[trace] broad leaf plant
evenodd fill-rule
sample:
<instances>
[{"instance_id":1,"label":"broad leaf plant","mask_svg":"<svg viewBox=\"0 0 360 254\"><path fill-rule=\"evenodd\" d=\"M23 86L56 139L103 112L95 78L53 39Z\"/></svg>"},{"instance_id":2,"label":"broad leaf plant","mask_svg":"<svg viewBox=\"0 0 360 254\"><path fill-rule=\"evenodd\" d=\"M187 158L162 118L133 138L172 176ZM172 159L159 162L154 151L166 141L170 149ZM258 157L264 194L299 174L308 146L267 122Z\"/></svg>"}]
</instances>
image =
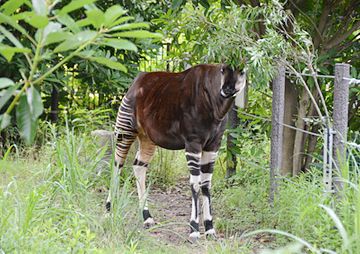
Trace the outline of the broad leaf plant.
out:
<instances>
[{"instance_id":1,"label":"broad leaf plant","mask_svg":"<svg viewBox=\"0 0 360 254\"><path fill-rule=\"evenodd\" d=\"M18 57L25 57L26 65L18 69L22 78L18 80L13 80L6 77L0 77L0 112L4 112L0 116L0 130L6 128L11 123L11 111L16 110L16 122L21 136L28 145L34 141L38 120L44 109L40 92L44 80L74 57L78 57L99 63L109 68L124 72L128 69L114 57L103 57L95 56L95 51L110 47L118 51L123 50L137 51L137 46L128 38L161 38L160 34L147 31L149 25L144 22L133 22L134 18L127 15L127 11L118 5L114 5L103 11L94 4L95 0L74 0L61 7L61 0L9 0L0 6L0 57L4 57L9 62L14 61ZM84 11L83 19L75 20L72 16L72 12ZM47 64L49 59L57 59L56 65ZM29 25L35 33L28 32ZM47 68L39 68L45 64Z\"/></svg>"}]
</instances>

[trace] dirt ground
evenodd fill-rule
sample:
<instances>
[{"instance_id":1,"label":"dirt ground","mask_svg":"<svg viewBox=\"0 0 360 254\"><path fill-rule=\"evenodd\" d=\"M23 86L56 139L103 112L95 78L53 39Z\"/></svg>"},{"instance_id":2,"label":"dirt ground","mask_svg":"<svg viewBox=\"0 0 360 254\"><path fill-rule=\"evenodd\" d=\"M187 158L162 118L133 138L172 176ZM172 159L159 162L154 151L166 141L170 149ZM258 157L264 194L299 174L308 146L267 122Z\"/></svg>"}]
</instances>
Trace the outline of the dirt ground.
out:
<instances>
[{"instance_id":1,"label":"dirt ground","mask_svg":"<svg viewBox=\"0 0 360 254\"><path fill-rule=\"evenodd\" d=\"M151 188L148 199L150 212L154 218L156 225L149 229L149 234L158 241L170 246L184 248L181 250L188 250L192 253L207 253L209 245L225 241L229 242L239 240L230 236L227 240L224 234L217 232L217 237L216 241L206 241L204 238L204 228L201 222L200 227L201 239L197 244L193 244L188 241L189 230L189 220L191 212L191 194L188 177L184 177L179 179L176 185L166 190L161 189L155 186L151 186ZM250 240L253 247L251 248L250 253L259 253L263 249L270 246L274 239L274 238L266 234L260 234ZM203 220L200 216L200 222ZM244 253L240 251L239 253Z\"/></svg>"},{"instance_id":2,"label":"dirt ground","mask_svg":"<svg viewBox=\"0 0 360 254\"><path fill-rule=\"evenodd\" d=\"M189 221L191 210L191 193L188 178L184 177L179 179L175 186L172 187L165 190L152 186L148 199L150 212L154 218L156 225L149 230L151 235L162 241L167 242L172 245L180 245L186 243L189 232Z\"/></svg>"}]
</instances>

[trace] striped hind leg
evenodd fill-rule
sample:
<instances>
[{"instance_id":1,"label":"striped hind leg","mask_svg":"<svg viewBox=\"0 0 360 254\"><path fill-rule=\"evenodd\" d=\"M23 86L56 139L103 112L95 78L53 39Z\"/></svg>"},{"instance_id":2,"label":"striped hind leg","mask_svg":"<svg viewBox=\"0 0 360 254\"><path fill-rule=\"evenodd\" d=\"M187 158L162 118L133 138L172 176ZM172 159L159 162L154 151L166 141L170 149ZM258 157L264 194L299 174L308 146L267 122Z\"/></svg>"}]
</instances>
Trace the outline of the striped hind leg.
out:
<instances>
[{"instance_id":1,"label":"striped hind leg","mask_svg":"<svg viewBox=\"0 0 360 254\"><path fill-rule=\"evenodd\" d=\"M137 135L136 127L135 126L134 113L129 100L125 97L124 97L118 111L115 128L115 140L116 144L115 153L115 163L114 167L115 173L116 178L120 174L129 150ZM111 208L111 192L109 191L108 197L106 201L106 208L109 212Z\"/></svg>"},{"instance_id":2,"label":"striped hind leg","mask_svg":"<svg viewBox=\"0 0 360 254\"><path fill-rule=\"evenodd\" d=\"M133 166L134 174L136 178L136 181L140 207L142 211L144 222L144 227L146 228L150 227L155 224L155 223L149 211L147 203L146 182L146 173L148 168L148 164L149 164L154 154L155 150L155 145L147 138L143 136L139 136L138 141L139 139L139 149L136 156Z\"/></svg>"}]
</instances>

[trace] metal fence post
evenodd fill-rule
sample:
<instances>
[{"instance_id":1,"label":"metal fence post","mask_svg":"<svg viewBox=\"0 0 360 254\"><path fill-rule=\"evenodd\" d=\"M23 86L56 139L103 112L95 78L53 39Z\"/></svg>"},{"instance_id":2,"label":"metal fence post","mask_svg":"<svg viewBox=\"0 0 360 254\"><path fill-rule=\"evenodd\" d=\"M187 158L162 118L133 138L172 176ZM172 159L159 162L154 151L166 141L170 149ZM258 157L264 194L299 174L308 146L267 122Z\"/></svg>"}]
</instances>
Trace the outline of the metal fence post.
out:
<instances>
[{"instance_id":1,"label":"metal fence post","mask_svg":"<svg viewBox=\"0 0 360 254\"><path fill-rule=\"evenodd\" d=\"M275 196L277 192L277 178L281 166L282 156L283 127L284 111L284 105L285 83L285 66L279 66L278 70L278 74L273 81L272 86L273 95L272 98L272 119L271 142L271 150L270 173L270 188L269 201L271 206L273 206Z\"/></svg>"},{"instance_id":2,"label":"metal fence post","mask_svg":"<svg viewBox=\"0 0 360 254\"><path fill-rule=\"evenodd\" d=\"M330 126L329 127L329 122L327 118L323 118L324 131L323 136L324 140L323 149L323 182L325 189L326 193L332 193L333 191L333 140L334 132Z\"/></svg>"},{"instance_id":3,"label":"metal fence post","mask_svg":"<svg viewBox=\"0 0 360 254\"><path fill-rule=\"evenodd\" d=\"M337 177L334 181L335 192L339 190L343 187L340 180L341 176L341 163L344 163L346 158L345 147L344 143L346 142L347 138L348 114L349 90L350 64L339 63L335 65L335 73L334 94L333 111L334 129L335 133L334 142L334 147L333 151L337 170Z\"/></svg>"}]
</instances>

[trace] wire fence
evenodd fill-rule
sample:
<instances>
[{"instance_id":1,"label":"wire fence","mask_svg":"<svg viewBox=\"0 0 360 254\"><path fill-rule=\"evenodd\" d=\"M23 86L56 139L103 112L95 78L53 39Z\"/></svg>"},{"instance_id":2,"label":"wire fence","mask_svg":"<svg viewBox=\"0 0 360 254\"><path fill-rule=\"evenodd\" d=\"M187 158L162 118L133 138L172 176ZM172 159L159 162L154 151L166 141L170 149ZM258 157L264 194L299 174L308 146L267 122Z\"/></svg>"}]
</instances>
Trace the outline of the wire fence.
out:
<instances>
[{"instance_id":1,"label":"wire fence","mask_svg":"<svg viewBox=\"0 0 360 254\"><path fill-rule=\"evenodd\" d=\"M301 80L308 93L312 92L302 77L310 77L314 78L320 98L322 99L323 106L326 113L326 118L322 118L322 129L321 133L315 133L290 125L284 123L280 121L273 121L278 118L282 120L280 117L272 117L273 120L260 116L256 116L245 112L241 112L242 114L262 120L271 122L272 126L271 143L271 156L278 158L282 151L282 146L278 147L272 144L282 144L283 127L294 129L294 130L318 137L322 137L323 141L323 178L325 190L332 193L341 188L339 182L334 180L336 175L342 177L339 169L342 161L346 161L346 149L349 147L360 149L360 145L353 142L347 142L348 111L349 93L349 88L351 84L360 84L360 80L355 78L350 78L350 64L336 64L334 71L335 75L323 75L315 72L311 73L301 73L292 68L289 69L293 71L285 70L280 66L278 75L273 82L273 104L272 115L284 115L285 82L285 76L290 77L295 77ZM334 79L334 86L333 121L330 121L330 116L327 110L324 98L316 80L317 78ZM276 192L276 180L272 175L279 175L278 171L280 166L271 164L270 175L271 186L275 186L270 188L270 197L275 195L271 192ZM319 107L314 99L312 94L309 94L318 110L319 117L322 115ZM275 105L278 100L280 105ZM333 169L336 172L333 176Z\"/></svg>"},{"instance_id":2,"label":"wire fence","mask_svg":"<svg viewBox=\"0 0 360 254\"><path fill-rule=\"evenodd\" d=\"M321 137L321 135L317 133L312 132L302 129L296 127L291 125L286 124L282 122L276 122L279 124L285 127L298 131L311 135L319 137ZM269 118L267 118L263 116L256 115L242 111L240 111L240 114L251 117L257 119L258 119L272 123L271 122L273 121Z\"/></svg>"},{"instance_id":3,"label":"wire fence","mask_svg":"<svg viewBox=\"0 0 360 254\"><path fill-rule=\"evenodd\" d=\"M290 76L298 77L298 75L304 76L306 77L323 78L331 79L335 79L335 76L331 75L324 75L315 73L311 74L307 73L303 73L295 74L291 72L287 71L284 73ZM349 78L343 77L343 80L349 81L349 85L354 84L360 84L360 79L353 78Z\"/></svg>"}]
</instances>

